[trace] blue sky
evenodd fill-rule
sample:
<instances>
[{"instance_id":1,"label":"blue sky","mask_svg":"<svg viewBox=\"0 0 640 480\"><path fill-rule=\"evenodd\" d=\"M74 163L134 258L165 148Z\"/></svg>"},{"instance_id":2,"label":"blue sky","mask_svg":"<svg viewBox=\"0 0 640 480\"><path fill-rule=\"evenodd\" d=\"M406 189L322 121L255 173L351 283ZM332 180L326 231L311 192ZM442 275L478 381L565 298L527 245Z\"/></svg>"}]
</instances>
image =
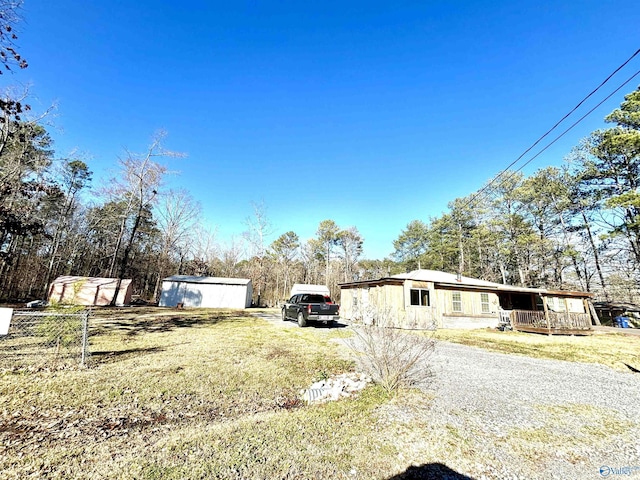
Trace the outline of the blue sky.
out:
<instances>
[{"instance_id":1,"label":"blue sky","mask_svg":"<svg viewBox=\"0 0 640 480\"><path fill-rule=\"evenodd\" d=\"M392 242L411 220L441 215L449 201L475 191L518 156L640 46L638 1L543 1L299 2L135 1L25 0L18 45L30 68L0 77L0 85L30 82L34 108L43 109L55 101L58 107L51 131L59 157L75 149L86 153L98 187L114 174L117 159L126 149L143 153L156 129L166 129L166 148L187 153L187 158L166 161L170 169L181 172L168 178L169 187L186 189L200 202L209 225L217 227L221 243L241 234L254 203L263 202L274 231L272 238L292 229L304 240L313 237L320 220L333 219L342 227L356 226L363 236L366 258L383 258L393 251ZM559 165L572 146L591 131L604 125L602 120L640 81L636 79L531 165L527 172L549 165ZM602 91L607 93L640 68L638 56Z\"/></svg>"}]
</instances>

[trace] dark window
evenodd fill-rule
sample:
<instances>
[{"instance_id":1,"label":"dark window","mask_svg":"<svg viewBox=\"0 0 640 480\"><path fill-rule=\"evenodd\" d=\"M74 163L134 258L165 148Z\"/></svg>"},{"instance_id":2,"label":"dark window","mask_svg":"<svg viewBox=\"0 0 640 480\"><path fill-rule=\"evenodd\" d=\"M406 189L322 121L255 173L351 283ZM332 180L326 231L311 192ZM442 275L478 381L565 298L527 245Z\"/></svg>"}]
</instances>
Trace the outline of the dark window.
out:
<instances>
[{"instance_id":1,"label":"dark window","mask_svg":"<svg viewBox=\"0 0 640 480\"><path fill-rule=\"evenodd\" d=\"M429 297L429 291L425 289L410 289L410 299L411 305L416 306L430 306Z\"/></svg>"}]
</instances>

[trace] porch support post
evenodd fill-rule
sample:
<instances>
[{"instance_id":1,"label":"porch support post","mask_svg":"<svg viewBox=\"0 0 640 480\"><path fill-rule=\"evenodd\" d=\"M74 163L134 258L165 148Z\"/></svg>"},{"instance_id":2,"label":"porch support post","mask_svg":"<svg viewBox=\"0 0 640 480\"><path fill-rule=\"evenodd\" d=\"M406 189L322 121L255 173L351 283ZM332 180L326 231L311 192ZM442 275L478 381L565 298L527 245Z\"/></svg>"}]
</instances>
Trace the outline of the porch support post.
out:
<instances>
[{"instance_id":1,"label":"porch support post","mask_svg":"<svg viewBox=\"0 0 640 480\"><path fill-rule=\"evenodd\" d=\"M583 298L583 302L585 309L585 311L589 317L588 327L590 330L592 324L591 319L593 319L594 323L600 327L601 323L596 311L592 303L589 299Z\"/></svg>"},{"instance_id":2,"label":"porch support post","mask_svg":"<svg viewBox=\"0 0 640 480\"><path fill-rule=\"evenodd\" d=\"M544 313L548 331L548 335L551 335L551 328L550 324L549 313L547 304L547 300L546 296L542 295L541 296L541 297L543 305Z\"/></svg>"}]
</instances>

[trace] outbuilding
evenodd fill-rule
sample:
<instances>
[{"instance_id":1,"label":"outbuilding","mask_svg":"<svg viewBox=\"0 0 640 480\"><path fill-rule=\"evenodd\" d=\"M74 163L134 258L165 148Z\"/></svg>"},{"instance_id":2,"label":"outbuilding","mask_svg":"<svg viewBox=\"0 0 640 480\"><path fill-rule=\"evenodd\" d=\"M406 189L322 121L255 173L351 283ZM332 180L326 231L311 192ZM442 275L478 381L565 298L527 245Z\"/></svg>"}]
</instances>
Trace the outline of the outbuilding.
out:
<instances>
[{"instance_id":1,"label":"outbuilding","mask_svg":"<svg viewBox=\"0 0 640 480\"><path fill-rule=\"evenodd\" d=\"M341 284L341 316L347 320L369 324L379 323L407 329L474 328L497 327L501 324L508 324L516 330L544 333L575 333L590 332L592 321L590 302L592 294L586 292L554 291L541 288L529 288L505 285L439 271L426 270L415 271L374 280L352 282Z\"/></svg>"},{"instance_id":2,"label":"outbuilding","mask_svg":"<svg viewBox=\"0 0 640 480\"><path fill-rule=\"evenodd\" d=\"M117 298L115 304L119 306L131 304L132 287L130 279L122 279L118 288L118 279L114 278L74 276L60 276L53 281L49 288L48 299L50 303L60 303L76 305L93 306L106 306L110 305L118 289Z\"/></svg>"},{"instance_id":3,"label":"outbuilding","mask_svg":"<svg viewBox=\"0 0 640 480\"><path fill-rule=\"evenodd\" d=\"M251 306L252 293L252 284L250 279L235 278L205 277L177 275L163 279L159 306L169 306L174 307L180 305L187 307L220 308L234 308L243 309Z\"/></svg>"}]
</instances>

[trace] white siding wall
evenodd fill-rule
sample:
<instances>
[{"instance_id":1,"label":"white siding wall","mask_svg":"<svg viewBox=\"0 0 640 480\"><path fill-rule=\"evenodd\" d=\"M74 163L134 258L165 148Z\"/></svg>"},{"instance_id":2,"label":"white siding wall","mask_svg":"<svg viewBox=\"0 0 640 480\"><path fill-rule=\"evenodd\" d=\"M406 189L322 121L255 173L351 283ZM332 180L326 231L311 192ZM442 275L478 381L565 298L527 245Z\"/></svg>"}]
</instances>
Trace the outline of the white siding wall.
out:
<instances>
[{"instance_id":1,"label":"white siding wall","mask_svg":"<svg viewBox=\"0 0 640 480\"><path fill-rule=\"evenodd\" d=\"M163 281L159 305L175 307L178 303L183 303L185 307L222 308L237 308L242 309L251 305L251 285L238 285L216 284L194 283L170 281Z\"/></svg>"}]
</instances>

